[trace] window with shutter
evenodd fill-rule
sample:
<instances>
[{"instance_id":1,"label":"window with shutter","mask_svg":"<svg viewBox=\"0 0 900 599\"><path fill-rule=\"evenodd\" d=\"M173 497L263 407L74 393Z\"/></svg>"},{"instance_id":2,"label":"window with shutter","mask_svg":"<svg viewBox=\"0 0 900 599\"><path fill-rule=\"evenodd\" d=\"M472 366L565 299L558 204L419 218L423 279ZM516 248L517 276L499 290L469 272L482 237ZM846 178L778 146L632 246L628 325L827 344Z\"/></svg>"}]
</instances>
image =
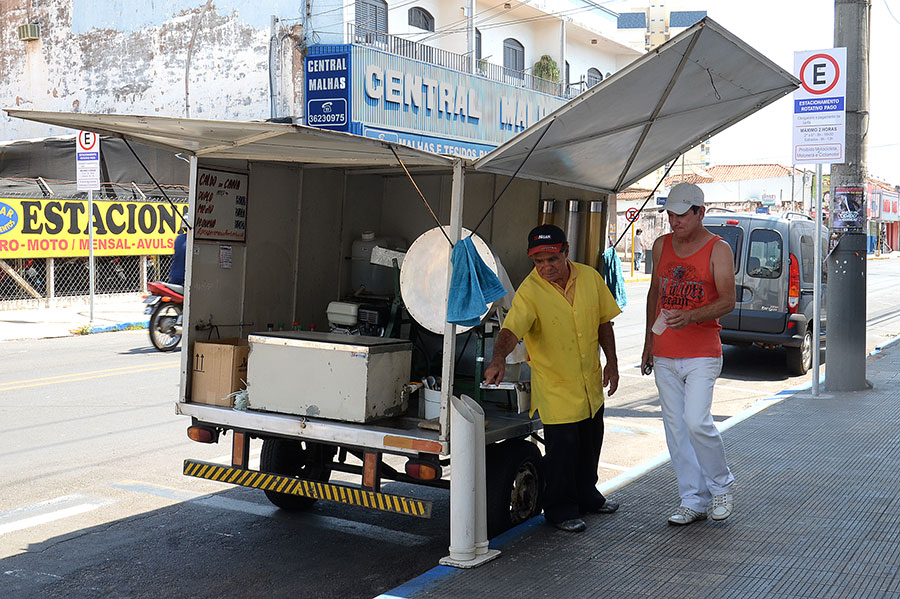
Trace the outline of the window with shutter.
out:
<instances>
[{"instance_id":1,"label":"window with shutter","mask_svg":"<svg viewBox=\"0 0 900 599\"><path fill-rule=\"evenodd\" d=\"M356 26L365 34L374 34L372 33L384 34L388 34L387 19L387 3L383 0L356 0L355 10Z\"/></svg>"},{"instance_id":2,"label":"window with shutter","mask_svg":"<svg viewBox=\"0 0 900 599\"><path fill-rule=\"evenodd\" d=\"M504 53L504 67L518 71L524 71L525 60L524 57L524 46L514 38L508 38L503 41Z\"/></svg>"},{"instance_id":3,"label":"window with shutter","mask_svg":"<svg viewBox=\"0 0 900 599\"><path fill-rule=\"evenodd\" d=\"M600 83L603 79L603 75L598 69L594 68L589 68L587 75L587 83L588 87L592 87Z\"/></svg>"},{"instance_id":4,"label":"window with shutter","mask_svg":"<svg viewBox=\"0 0 900 599\"><path fill-rule=\"evenodd\" d=\"M433 16L429 12L422 8L418 7L409 8L408 15L408 21L409 25L425 30L434 32L435 28L435 21Z\"/></svg>"}]
</instances>

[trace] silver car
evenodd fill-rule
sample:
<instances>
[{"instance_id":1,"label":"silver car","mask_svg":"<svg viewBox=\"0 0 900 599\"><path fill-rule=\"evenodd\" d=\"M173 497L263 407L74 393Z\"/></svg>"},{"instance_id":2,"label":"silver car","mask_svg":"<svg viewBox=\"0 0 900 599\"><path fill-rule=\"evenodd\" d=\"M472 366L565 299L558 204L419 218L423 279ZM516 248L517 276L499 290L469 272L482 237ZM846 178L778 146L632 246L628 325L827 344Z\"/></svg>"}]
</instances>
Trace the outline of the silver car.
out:
<instances>
[{"instance_id":1,"label":"silver car","mask_svg":"<svg viewBox=\"0 0 900 599\"><path fill-rule=\"evenodd\" d=\"M811 368L813 347L822 347L813 343L812 333L815 223L803 213L787 213L781 216L729 212L724 210L708 212L703 225L729 243L735 256L736 305L732 312L720 318L722 343L737 345L753 344L768 348L785 347L788 367L793 374L803 375ZM823 268L822 318L820 342L824 340L825 323L824 296L825 273ZM822 238L823 248L827 246L827 229Z\"/></svg>"}]
</instances>

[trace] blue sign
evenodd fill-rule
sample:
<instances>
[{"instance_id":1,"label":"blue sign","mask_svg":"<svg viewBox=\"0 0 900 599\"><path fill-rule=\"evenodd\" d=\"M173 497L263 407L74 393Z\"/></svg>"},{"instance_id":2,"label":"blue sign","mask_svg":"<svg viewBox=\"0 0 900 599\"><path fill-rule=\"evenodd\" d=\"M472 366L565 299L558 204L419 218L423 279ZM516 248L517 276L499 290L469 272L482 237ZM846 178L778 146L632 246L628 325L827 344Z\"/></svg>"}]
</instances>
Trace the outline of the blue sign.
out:
<instances>
[{"instance_id":1,"label":"blue sign","mask_svg":"<svg viewBox=\"0 0 900 599\"><path fill-rule=\"evenodd\" d=\"M828 97L824 98L816 98L794 99L795 107L794 114L836 111L844 111L844 97Z\"/></svg>"},{"instance_id":2,"label":"blue sign","mask_svg":"<svg viewBox=\"0 0 900 599\"><path fill-rule=\"evenodd\" d=\"M340 131L348 131L350 122L350 55L349 51L326 54L308 55L305 60L306 76L306 124L312 126Z\"/></svg>"},{"instance_id":3,"label":"blue sign","mask_svg":"<svg viewBox=\"0 0 900 599\"><path fill-rule=\"evenodd\" d=\"M19 220L18 214L13 207L0 201L0 234L4 234L14 229L16 226Z\"/></svg>"},{"instance_id":4,"label":"blue sign","mask_svg":"<svg viewBox=\"0 0 900 599\"><path fill-rule=\"evenodd\" d=\"M357 133L360 129L363 136L396 143L438 154L448 154L465 158L476 159L486 154L496 147L491 145L468 142L445 138L370 127L354 122L353 133Z\"/></svg>"},{"instance_id":5,"label":"blue sign","mask_svg":"<svg viewBox=\"0 0 900 599\"><path fill-rule=\"evenodd\" d=\"M659 206L663 206L668 198L665 196L658 196L656 199L656 204Z\"/></svg>"},{"instance_id":6,"label":"blue sign","mask_svg":"<svg viewBox=\"0 0 900 599\"><path fill-rule=\"evenodd\" d=\"M757 206L756 209L756 213L759 214L769 214L769 207L767 206Z\"/></svg>"}]
</instances>

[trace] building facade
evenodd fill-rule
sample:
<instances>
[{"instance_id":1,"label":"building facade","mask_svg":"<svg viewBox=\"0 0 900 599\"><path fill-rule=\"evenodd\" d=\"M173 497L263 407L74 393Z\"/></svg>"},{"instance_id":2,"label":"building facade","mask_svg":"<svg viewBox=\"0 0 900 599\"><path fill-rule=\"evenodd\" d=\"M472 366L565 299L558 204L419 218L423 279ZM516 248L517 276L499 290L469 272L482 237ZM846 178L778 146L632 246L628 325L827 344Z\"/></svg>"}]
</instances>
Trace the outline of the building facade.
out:
<instances>
[{"instance_id":1,"label":"building facade","mask_svg":"<svg viewBox=\"0 0 900 599\"><path fill-rule=\"evenodd\" d=\"M0 99L4 106L38 110L101 113L107 112L233 120L282 119L402 140L428 148L475 156L499 144L576 94L600 82L643 53L618 40L617 14L587 0L492 3L482 2L351 0L220 0L216 2L165 0L144 4L117 0L0 0ZM0 114L0 141L65 134L54 127L19 121ZM336 90L346 94L347 120L340 126L322 120L335 118L340 102L324 105ZM408 107L422 101L427 113L411 115ZM321 69L342 66L340 75ZM418 76L423 81L419 89L410 89ZM344 62L327 61L334 56L347 58ZM308 120L310 105L317 115ZM401 79L384 78L400 72Z\"/></svg>"}]
</instances>

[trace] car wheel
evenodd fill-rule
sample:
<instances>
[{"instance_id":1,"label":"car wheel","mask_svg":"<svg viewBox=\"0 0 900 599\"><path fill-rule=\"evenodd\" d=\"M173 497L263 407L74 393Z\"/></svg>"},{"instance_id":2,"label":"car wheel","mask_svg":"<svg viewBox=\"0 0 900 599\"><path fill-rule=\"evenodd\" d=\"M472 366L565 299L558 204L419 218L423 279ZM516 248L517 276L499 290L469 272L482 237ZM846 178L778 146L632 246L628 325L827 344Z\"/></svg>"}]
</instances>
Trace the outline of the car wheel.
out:
<instances>
[{"instance_id":1,"label":"car wheel","mask_svg":"<svg viewBox=\"0 0 900 599\"><path fill-rule=\"evenodd\" d=\"M810 328L807 328L800 347L792 348L786 348L787 354L787 364L791 373L795 375L804 375L809 371L812 365L812 353L813 349L812 332Z\"/></svg>"}]
</instances>

